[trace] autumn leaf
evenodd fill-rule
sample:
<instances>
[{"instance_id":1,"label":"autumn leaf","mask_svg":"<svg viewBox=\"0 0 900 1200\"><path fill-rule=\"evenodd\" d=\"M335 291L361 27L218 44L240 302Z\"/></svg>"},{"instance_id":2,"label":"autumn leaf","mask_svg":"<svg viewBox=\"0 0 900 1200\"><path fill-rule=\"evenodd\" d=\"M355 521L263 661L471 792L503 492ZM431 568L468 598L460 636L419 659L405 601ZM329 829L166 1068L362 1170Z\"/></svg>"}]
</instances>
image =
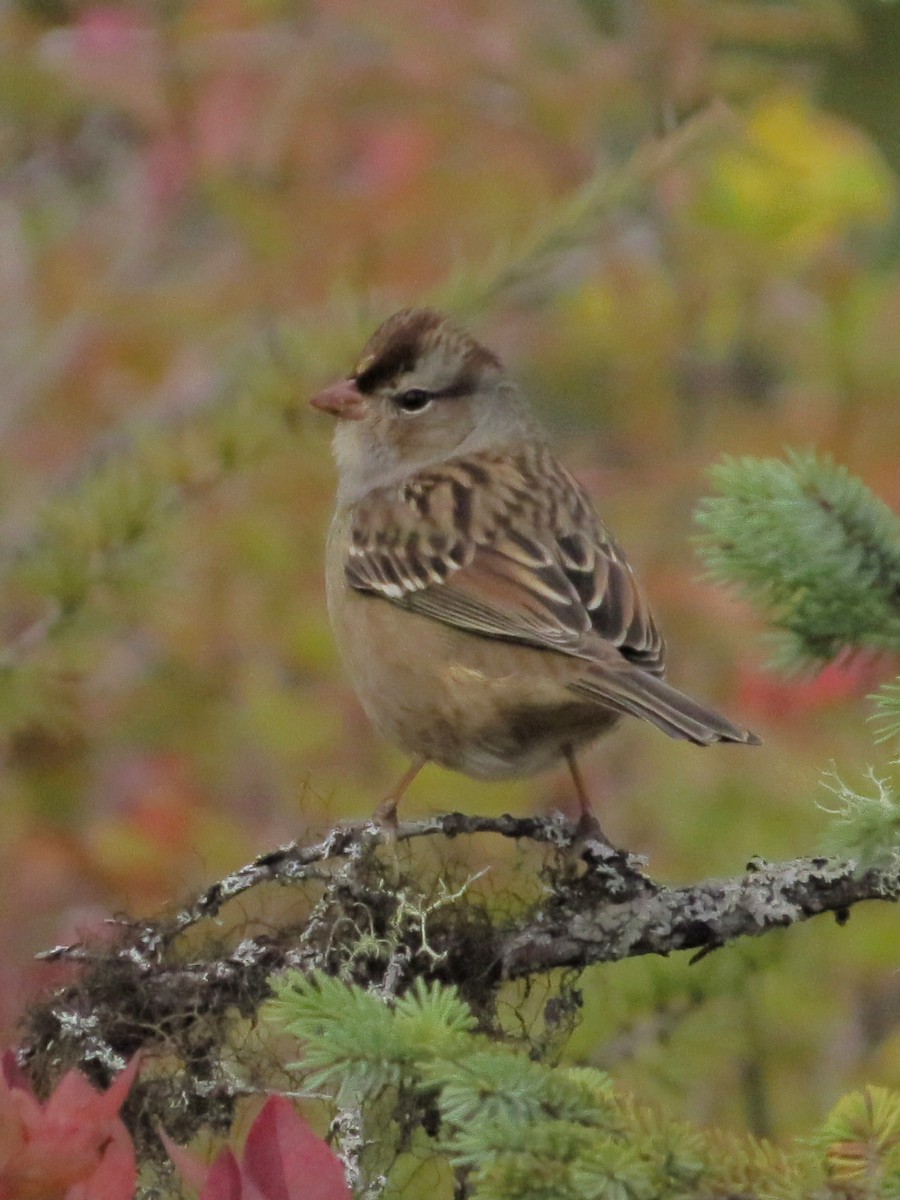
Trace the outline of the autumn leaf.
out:
<instances>
[{"instance_id":1,"label":"autumn leaf","mask_svg":"<svg viewBox=\"0 0 900 1200\"><path fill-rule=\"evenodd\" d=\"M137 1055L105 1092L97 1091L77 1069L69 1071L44 1103L38 1101L10 1050L3 1057L0 1078L0 1200L132 1200L137 1178L134 1147L118 1112L138 1072Z\"/></svg>"},{"instance_id":2,"label":"autumn leaf","mask_svg":"<svg viewBox=\"0 0 900 1200\"><path fill-rule=\"evenodd\" d=\"M228 1147L221 1152L208 1170L192 1155L163 1135L162 1139L184 1182L199 1191L199 1200L351 1200L351 1194L345 1180L341 1163L333 1152L283 1096L269 1097L250 1129L241 1162Z\"/></svg>"},{"instance_id":3,"label":"autumn leaf","mask_svg":"<svg viewBox=\"0 0 900 1200\"><path fill-rule=\"evenodd\" d=\"M817 250L829 237L842 234L855 225L886 222L895 203L895 187L890 172L876 147L862 132L835 117L815 109L801 93L785 89L764 97L751 117L744 145L727 147L712 161L709 182L700 209L710 224L739 232L799 261Z\"/></svg>"}]
</instances>

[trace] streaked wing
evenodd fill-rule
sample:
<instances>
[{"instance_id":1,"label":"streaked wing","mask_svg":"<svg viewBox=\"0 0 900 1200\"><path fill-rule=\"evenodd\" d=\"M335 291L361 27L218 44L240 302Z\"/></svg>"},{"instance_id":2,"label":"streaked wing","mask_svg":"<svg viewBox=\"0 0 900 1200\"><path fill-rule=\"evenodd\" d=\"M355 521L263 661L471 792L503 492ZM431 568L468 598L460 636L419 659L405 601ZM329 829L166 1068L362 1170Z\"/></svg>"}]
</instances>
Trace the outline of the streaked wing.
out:
<instances>
[{"instance_id":1,"label":"streaked wing","mask_svg":"<svg viewBox=\"0 0 900 1200\"><path fill-rule=\"evenodd\" d=\"M625 658L655 675L663 672L663 645L644 596L625 557L594 514L585 493L544 446L528 444L511 453L480 452L422 470L401 484L371 492L354 510L351 548L346 570L348 584L478 635L504 638L588 658L595 656L598 637L616 646Z\"/></svg>"}]
</instances>

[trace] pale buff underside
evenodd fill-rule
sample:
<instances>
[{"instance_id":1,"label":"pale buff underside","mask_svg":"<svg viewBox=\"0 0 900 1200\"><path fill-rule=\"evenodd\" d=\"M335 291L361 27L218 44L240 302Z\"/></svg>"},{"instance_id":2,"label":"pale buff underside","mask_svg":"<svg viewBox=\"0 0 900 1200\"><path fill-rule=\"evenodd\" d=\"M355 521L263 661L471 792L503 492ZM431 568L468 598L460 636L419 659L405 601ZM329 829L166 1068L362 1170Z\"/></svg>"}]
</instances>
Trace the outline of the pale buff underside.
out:
<instances>
[{"instance_id":1,"label":"pale buff underside","mask_svg":"<svg viewBox=\"0 0 900 1200\"><path fill-rule=\"evenodd\" d=\"M597 703L582 701L566 688L584 669L564 655L471 634L400 608L381 598L357 592L347 586L344 571L348 541L347 517L338 517L330 528L327 557L327 586L329 611L339 649L363 707L378 732L413 757L418 756L483 780L528 776L555 764L569 747L577 748L614 726L619 716Z\"/></svg>"}]
</instances>

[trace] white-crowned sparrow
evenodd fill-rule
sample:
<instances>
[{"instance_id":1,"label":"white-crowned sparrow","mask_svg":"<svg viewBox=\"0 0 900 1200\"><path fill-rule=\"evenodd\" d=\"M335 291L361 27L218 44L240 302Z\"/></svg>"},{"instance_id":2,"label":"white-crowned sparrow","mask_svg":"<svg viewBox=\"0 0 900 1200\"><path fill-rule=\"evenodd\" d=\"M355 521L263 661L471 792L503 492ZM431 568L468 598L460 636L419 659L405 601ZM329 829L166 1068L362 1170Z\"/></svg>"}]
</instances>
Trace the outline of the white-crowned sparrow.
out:
<instances>
[{"instance_id":1,"label":"white-crowned sparrow","mask_svg":"<svg viewBox=\"0 0 900 1200\"><path fill-rule=\"evenodd\" d=\"M644 594L623 552L595 514L585 493L549 450L546 438L495 355L443 316L429 309L409 309L391 316L373 333L352 375L317 394L311 404L337 418L333 447L339 475L337 506L326 551L328 605L337 640L362 704L377 730L412 756L412 766L376 811L379 818L392 824L400 797L421 767L430 760L477 778L496 779L529 775L565 758L570 765L584 822L600 833L576 764L575 752L628 714L650 721L670 736L703 745L721 741L757 745L759 738L663 682L664 646Z\"/></svg>"}]
</instances>

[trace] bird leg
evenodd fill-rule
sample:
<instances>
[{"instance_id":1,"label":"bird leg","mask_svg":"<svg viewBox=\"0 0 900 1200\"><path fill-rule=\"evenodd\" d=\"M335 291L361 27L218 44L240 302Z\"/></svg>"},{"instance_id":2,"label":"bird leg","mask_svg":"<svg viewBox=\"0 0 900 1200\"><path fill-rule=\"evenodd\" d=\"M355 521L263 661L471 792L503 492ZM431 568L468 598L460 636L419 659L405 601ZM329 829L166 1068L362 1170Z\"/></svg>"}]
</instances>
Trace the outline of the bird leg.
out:
<instances>
[{"instance_id":1,"label":"bird leg","mask_svg":"<svg viewBox=\"0 0 900 1200\"><path fill-rule=\"evenodd\" d=\"M397 783L377 806L373 814L373 820L378 824L395 832L398 826L397 809L400 801L410 785L427 762L424 757L416 757Z\"/></svg>"},{"instance_id":2,"label":"bird leg","mask_svg":"<svg viewBox=\"0 0 900 1200\"><path fill-rule=\"evenodd\" d=\"M577 836L579 840L587 838L598 841L608 846L612 845L602 829L595 813L585 785L581 771L572 748L568 746L565 751L565 756L574 784L579 805L579 817L577 829Z\"/></svg>"}]
</instances>

